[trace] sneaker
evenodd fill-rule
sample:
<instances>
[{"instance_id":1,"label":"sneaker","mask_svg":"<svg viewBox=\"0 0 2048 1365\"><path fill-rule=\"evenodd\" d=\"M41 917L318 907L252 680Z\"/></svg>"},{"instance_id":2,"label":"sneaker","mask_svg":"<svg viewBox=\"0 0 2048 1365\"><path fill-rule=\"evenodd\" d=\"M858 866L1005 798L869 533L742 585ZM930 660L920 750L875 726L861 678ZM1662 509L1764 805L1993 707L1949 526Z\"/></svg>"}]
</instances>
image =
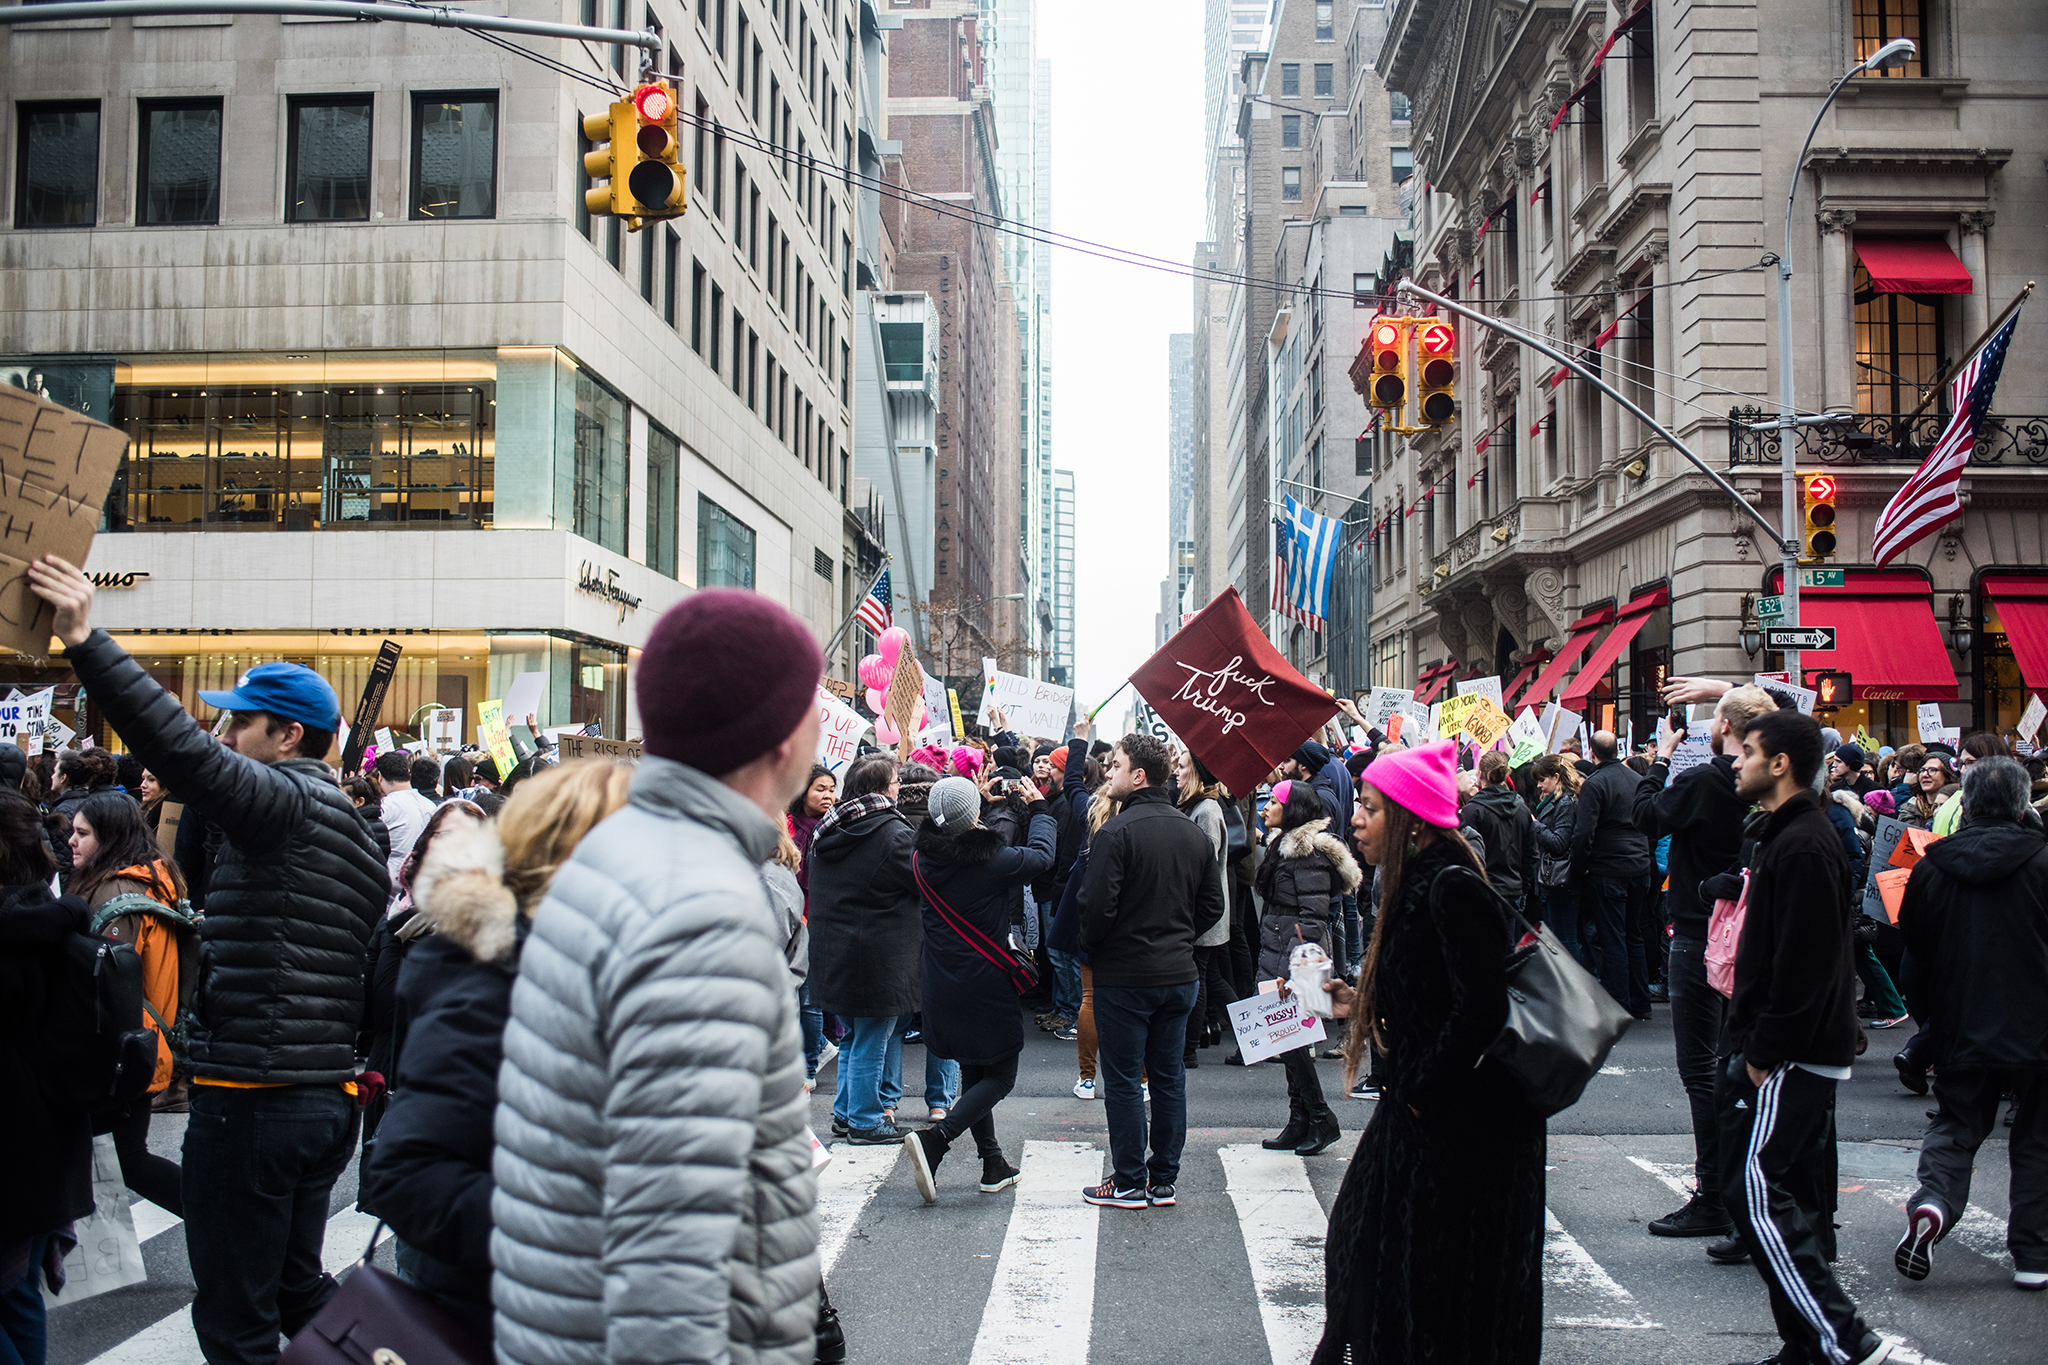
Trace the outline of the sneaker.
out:
<instances>
[{"instance_id":1,"label":"sneaker","mask_svg":"<svg viewBox=\"0 0 2048 1365\"><path fill-rule=\"evenodd\" d=\"M1733 1266L1747 1264L1750 1259L1747 1249L1739 1237L1731 1233L1708 1244L1706 1254L1709 1260L1716 1264Z\"/></svg>"},{"instance_id":2,"label":"sneaker","mask_svg":"<svg viewBox=\"0 0 2048 1365\"><path fill-rule=\"evenodd\" d=\"M1901 1025L1910 1022L1910 1015L1900 1015L1902 1016L1873 1018L1867 1021L1868 1027L1874 1029L1890 1029Z\"/></svg>"},{"instance_id":3,"label":"sneaker","mask_svg":"<svg viewBox=\"0 0 2048 1365\"><path fill-rule=\"evenodd\" d=\"M2013 1284L2016 1289L2033 1292L2048 1290L2048 1271L2015 1271Z\"/></svg>"},{"instance_id":4,"label":"sneaker","mask_svg":"<svg viewBox=\"0 0 2048 1365\"><path fill-rule=\"evenodd\" d=\"M1174 1206L1177 1202L1175 1187L1169 1183L1154 1183L1149 1186L1147 1193L1150 1205L1154 1207Z\"/></svg>"},{"instance_id":5,"label":"sneaker","mask_svg":"<svg viewBox=\"0 0 2048 1365\"><path fill-rule=\"evenodd\" d=\"M983 1169L978 1191L985 1194L994 1194L1017 1185L1021 1178L1021 1171L1011 1166L1002 1155L983 1158Z\"/></svg>"},{"instance_id":6,"label":"sneaker","mask_svg":"<svg viewBox=\"0 0 2048 1365\"><path fill-rule=\"evenodd\" d=\"M849 1130L845 1140L852 1146L882 1146L900 1143L903 1139L904 1135L893 1122L886 1121L874 1129L856 1130Z\"/></svg>"},{"instance_id":7,"label":"sneaker","mask_svg":"<svg viewBox=\"0 0 2048 1365\"><path fill-rule=\"evenodd\" d=\"M937 1204L935 1169L943 1158L945 1149L936 1142L937 1135L927 1129L904 1134L901 1140L909 1154L917 1187L926 1204Z\"/></svg>"},{"instance_id":8,"label":"sneaker","mask_svg":"<svg viewBox=\"0 0 2048 1365\"><path fill-rule=\"evenodd\" d=\"M1341 1059L1344 1054L1344 1046L1341 1041L1322 1050L1320 1056L1325 1059Z\"/></svg>"},{"instance_id":9,"label":"sneaker","mask_svg":"<svg viewBox=\"0 0 2048 1365\"><path fill-rule=\"evenodd\" d=\"M924 1037L922 1028L907 1030L902 1041L907 1044L922 1044Z\"/></svg>"},{"instance_id":10,"label":"sneaker","mask_svg":"<svg viewBox=\"0 0 2048 1365\"><path fill-rule=\"evenodd\" d=\"M1095 1100L1097 1096L1096 1081L1092 1078L1078 1078L1071 1091L1078 1100Z\"/></svg>"},{"instance_id":11,"label":"sneaker","mask_svg":"<svg viewBox=\"0 0 2048 1365\"><path fill-rule=\"evenodd\" d=\"M945 1120L949 1115L950 1109L943 1105L929 1108L927 1119L927 1125L935 1125Z\"/></svg>"},{"instance_id":12,"label":"sneaker","mask_svg":"<svg viewBox=\"0 0 2048 1365\"><path fill-rule=\"evenodd\" d=\"M1681 1209L1650 1222L1647 1229L1653 1236L1672 1237L1722 1236L1732 1231L1732 1221L1720 1201L1705 1195L1694 1195Z\"/></svg>"},{"instance_id":13,"label":"sneaker","mask_svg":"<svg viewBox=\"0 0 2048 1365\"><path fill-rule=\"evenodd\" d=\"M1148 1207L1148 1193L1142 1189L1128 1190L1118 1189L1113 1180L1091 1187L1084 1187L1082 1194L1085 1201L1098 1206L1130 1210L1142 1210Z\"/></svg>"},{"instance_id":14,"label":"sneaker","mask_svg":"<svg viewBox=\"0 0 2048 1365\"><path fill-rule=\"evenodd\" d=\"M1078 1028L1073 1025L1067 1025L1053 1031L1053 1036L1060 1041L1075 1041L1078 1036Z\"/></svg>"},{"instance_id":15,"label":"sneaker","mask_svg":"<svg viewBox=\"0 0 2048 1365\"><path fill-rule=\"evenodd\" d=\"M836 1138L843 1139L849 1137L849 1126L847 1122L835 1116L831 1122L831 1134Z\"/></svg>"},{"instance_id":16,"label":"sneaker","mask_svg":"<svg viewBox=\"0 0 2048 1365\"><path fill-rule=\"evenodd\" d=\"M1944 1232L1945 1216L1937 1205L1924 1204L1909 1210L1908 1227L1895 1251L1894 1264L1899 1273L1914 1281L1925 1280L1931 1272L1931 1249Z\"/></svg>"},{"instance_id":17,"label":"sneaker","mask_svg":"<svg viewBox=\"0 0 2048 1365\"><path fill-rule=\"evenodd\" d=\"M1890 1357L1895 1347L1899 1344L1896 1340L1879 1336L1876 1332L1866 1331L1860 1343L1851 1349L1850 1357L1854 1365L1879 1365Z\"/></svg>"},{"instance_id":18,"label":"sneaker","mask_svg":"<svg viewBox=\"0 0 2048 1365\"><path fill-rule=\"evenodd\" d=\"M1352 1100L1375 1101L1381 1097L1382 1089L1378 1082L1370 1078L1360 1078L1348 1094Z\"/></svg>"},{"instance_id":19,"label":"sneaker","mask_svg":"<svg viewBox=\"0 0 2048 1365\"><path fill-rule=\"evenodd\" d=\"M804 1083L804 1089L806 1093L811 1093L815 1091L816 1081L815 1075L808 1075Z\"/></svg>"},{"instance_id":20,"label":"sneaker","mask_svg":"<svg viewBox=\"0 0 2048 1365\"><path fill-rule=\"evenodd\" d=\"M819 1055L818 1061L813 1069L814 1074L821 1071L836 1060L839 1055L840 1050L837 1045L828 1040L824 1045Z\"/></svg>"}]
</instances>

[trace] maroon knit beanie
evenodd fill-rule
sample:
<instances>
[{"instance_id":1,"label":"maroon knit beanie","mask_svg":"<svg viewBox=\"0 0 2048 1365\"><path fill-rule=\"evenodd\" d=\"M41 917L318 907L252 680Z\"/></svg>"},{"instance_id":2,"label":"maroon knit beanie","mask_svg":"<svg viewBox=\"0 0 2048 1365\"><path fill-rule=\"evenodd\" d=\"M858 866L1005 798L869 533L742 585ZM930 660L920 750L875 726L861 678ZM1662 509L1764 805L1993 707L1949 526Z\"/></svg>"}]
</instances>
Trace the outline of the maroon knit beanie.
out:
<instances>
[{"instance_id":1,"label":"maroon knit beanie","mask_svg":"<svg viewBox=\"0 0 2048 1365\"><path fill-rule=\"evenodd\" d=\"M755 591L704 588L666 612L653 629L638 666L636 692L645 752L688 765L712 776L722 776L763 755L787 738L812 706L823 667L822 654L807 624Z\"/></svg>"}]
</instances>

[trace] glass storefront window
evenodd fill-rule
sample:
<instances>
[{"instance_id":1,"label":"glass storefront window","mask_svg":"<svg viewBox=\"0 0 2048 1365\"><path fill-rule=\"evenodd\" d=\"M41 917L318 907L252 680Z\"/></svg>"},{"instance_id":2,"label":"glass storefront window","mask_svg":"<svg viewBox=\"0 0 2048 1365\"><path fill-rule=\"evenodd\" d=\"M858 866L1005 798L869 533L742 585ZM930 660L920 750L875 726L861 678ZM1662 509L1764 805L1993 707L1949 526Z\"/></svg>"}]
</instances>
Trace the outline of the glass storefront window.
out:
<instances>
[{"instance_id":1,"label":"glass storefront window","mask_svg":"<svg viewBox=\"0 0 2048 1365\"><path fill-rule=\"evenodd\" d=\"M2030 694L2002 623L1996 601L1985 594L1982 607L1982 628L1977 637L1977 650L1981 665L1983 682L1982 705L1982 728L2004 736L2016 729Z\"/></svg>"},{"instance_id":2,"label":"glass storefront window","mask_svg":"<svg viewBox=\"0 0 2048 1365\"><path fill-rule=\"evenodd\" d=\"M620 554L627 549L627 404L618 394L589 374L580 370L575 374L572 528L575 534Z\"/></svg>"},{"instance_id":3,"label":"glass storefront window","mask_svg":"<svg viewBox=\"0 0 2048 1365\"><path fill-rule=\"evenodd\" d=\"M627 650L585 637L544 632L492 632L490 638L489 698L502 698L520 673L541 672L547 673L546 712L538 718L542 727L598 723L605 737L624 736ZM507 722L523 726L524 716L511 716Z\"/></svg>"}]
</instances>

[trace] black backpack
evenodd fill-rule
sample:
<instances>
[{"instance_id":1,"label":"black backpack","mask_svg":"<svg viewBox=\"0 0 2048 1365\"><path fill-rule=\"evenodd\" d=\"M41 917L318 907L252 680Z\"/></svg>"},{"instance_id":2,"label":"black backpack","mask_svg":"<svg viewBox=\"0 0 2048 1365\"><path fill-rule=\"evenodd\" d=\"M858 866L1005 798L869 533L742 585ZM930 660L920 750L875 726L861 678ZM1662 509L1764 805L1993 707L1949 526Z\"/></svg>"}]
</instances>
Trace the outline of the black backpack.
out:
<instances>
[{"instance_id":1,"label":"black backpack","mask_svg":"<svg viewBox=\"0 0 2048 1365\"><path fill-rule=\"evenodd\" d=\"M105 1133L147 1093L157 1065L157 1033L146 1025L142 961L131 946L83 934L70 934L61 946L62 980L52 983L53 1011L50 1035L41 1053L46 1062L41 1086L50 1105L61 1112L90 1114L95 1133Z\"/></svg>"},{"instance_id":2,"label":"black backpack","mask_svg":"<svg viewBox=\"0 0 2048 1365\"><path fill-rule=\"evenodd\" d=\"M114 919L130 913L152 915L171 931L178 945L179 983L175 1017L168 1026L145 996L141 1007L164 1037L179 1068L190 1070L189 1041L198 988L200 948L199 917L186 899L179 899L175 906L167 906L148 895L132 892L110 898L94 914L90 931L99 936Z\"/></svg>"}]
</instances>

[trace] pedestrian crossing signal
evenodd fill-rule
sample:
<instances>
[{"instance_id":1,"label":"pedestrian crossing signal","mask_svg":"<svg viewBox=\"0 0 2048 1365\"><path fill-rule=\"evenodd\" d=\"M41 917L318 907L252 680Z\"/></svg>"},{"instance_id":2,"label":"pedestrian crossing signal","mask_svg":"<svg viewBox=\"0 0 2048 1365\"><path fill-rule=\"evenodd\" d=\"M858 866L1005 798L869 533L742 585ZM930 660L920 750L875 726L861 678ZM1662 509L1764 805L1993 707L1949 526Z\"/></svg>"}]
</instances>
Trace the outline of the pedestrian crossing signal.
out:
<instances>
[{"instance_id":1,"label":"pedestrian crossing signal","mask_svg":"<svg viewBox=\"0 0 2048 1365\"><path fill-rule=\"evenodd\" d=\"M1853 679L1849 672L1839 671L1820 671L1810 675L1812 687L1816 694L1815 708L1838 708L1854 703Z\"/></svg>"},{"instance_id":2,"label":"pedestrian crossing signal","mask_svg":"<svg viewBox=\"0 0 2048 1365\"><path fill-rule=\"evenodd\" d=\"M1805 477L1802 482L1805 520L1805 545L1807 561L1820 561L1832 558L1837 550L1836 507L1837 483L1832 476L1822 474Z\"/></svg>"}]
</instances>

